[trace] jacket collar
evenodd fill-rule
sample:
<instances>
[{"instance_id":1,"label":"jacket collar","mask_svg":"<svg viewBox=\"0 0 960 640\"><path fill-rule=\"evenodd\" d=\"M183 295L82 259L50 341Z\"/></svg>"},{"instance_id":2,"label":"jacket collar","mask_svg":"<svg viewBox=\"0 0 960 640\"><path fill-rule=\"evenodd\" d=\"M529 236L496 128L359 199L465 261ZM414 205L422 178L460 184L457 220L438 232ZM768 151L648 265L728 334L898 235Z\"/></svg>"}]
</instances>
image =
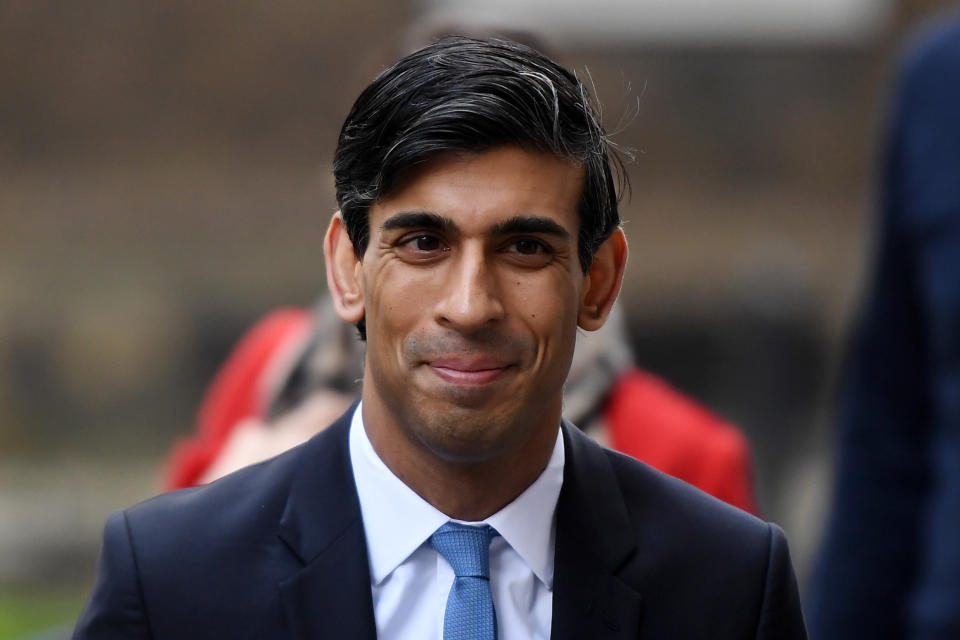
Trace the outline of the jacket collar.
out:
<instances>
[{"instance_id":1,"label":"jacket collar","mask_svg":"<svg viewBox=\"0 0 960 640\"><path fill-rule=\"evenodd\" d=\"M564 473L564 481L557 507L557 538L551 640L582 638L608 639L637 638L642 614L642 596L618 577L619 571L636 552L636 536L607 453L569 422L564 421L562 427L567 455Z\"/></svg>"},{"instance_id":2,"label":"jacket collar","mask_svg":"<svg viewBox=\"0 0 960 640\"><path fill-rule=\"evenodd\" d=\"M354 406L332 425L303 445L278 533L281 540L303 564L303 568L278 586L289 629L293 638L340 638L375 639L376 633L370 584L370 572L361 515L350 463L347 435Z\"/></svg>"}]
</instances>

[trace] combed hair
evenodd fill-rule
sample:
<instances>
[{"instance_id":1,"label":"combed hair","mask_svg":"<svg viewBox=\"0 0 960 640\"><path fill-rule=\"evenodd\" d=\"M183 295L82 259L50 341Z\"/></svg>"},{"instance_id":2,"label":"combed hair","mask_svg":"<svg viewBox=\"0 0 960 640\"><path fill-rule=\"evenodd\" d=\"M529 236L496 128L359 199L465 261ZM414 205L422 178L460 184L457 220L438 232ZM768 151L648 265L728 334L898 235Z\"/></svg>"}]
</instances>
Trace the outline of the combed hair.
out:
<instances>
[{"instance_id":1,"label":"combed hair","mask_svg":"<svg viewBox=\"0 0 960 640\"><path fill-rule=\"evenodd\" d=\"M356 255L361 259L366 250L370 233L368 215L370 206L387 195L402 172L445 152L480 153L508 145L551 154L584 166L585 180L579 208L578 261L586 273L597 249L619 225L618 193L628 186L622 162L599 121L588 91L575 75L532 48L510 41L497 39L483 40L456 36L444 38L405 57L379 75L358 97L343 124L333 162L337 202Z\"/></svg>"}]
</instances>

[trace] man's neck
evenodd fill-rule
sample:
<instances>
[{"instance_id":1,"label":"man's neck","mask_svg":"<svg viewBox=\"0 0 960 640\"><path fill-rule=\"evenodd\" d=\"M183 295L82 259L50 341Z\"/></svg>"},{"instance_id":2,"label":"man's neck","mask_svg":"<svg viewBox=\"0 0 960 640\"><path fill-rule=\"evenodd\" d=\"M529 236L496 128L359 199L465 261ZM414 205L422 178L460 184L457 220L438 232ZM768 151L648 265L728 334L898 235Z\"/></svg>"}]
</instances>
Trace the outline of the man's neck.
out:
<instances>
[{"instance_id":1,"label":"man's neck","mask_svg":"<svg viewBox=\"0 0 960 640\"><path fill-rule=\"evenodd\" d=\"M530 430L529 436L516 447L488 459L467 462L446 460L409 435L410 431L395 423L396 417L384 411L375 394L364 393L363 421L367 435L376 453L390 470L403 482L421 497L450 518L466 521L480 521L497 512L511 502L532 484L545 469L555 444L560 423L560 414L542 419L549 420L553 428L535 428Z\"/></svg>"}]
</instances>

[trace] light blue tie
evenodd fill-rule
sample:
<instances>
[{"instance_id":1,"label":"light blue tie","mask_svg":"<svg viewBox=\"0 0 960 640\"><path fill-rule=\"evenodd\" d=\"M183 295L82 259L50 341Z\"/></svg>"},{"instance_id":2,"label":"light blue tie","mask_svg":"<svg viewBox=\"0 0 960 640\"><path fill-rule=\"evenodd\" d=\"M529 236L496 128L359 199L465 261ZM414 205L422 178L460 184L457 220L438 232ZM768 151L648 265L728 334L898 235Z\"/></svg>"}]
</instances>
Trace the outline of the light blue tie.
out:
<instances>
[{"instance_id":1,"label":"light blue tie","mask_svg":"<svg viewBox=\"0 0 960 640\"><path fill-rule=\"evenodd\" d=\"M489 580L489 544L498 532L489 525L471 526L448 522L437 530L430 538L431 545L444 557L454 570L455 578L448 597L444 619L443 640L497 640L496 618Z\"/></svg>"}]
</instances>

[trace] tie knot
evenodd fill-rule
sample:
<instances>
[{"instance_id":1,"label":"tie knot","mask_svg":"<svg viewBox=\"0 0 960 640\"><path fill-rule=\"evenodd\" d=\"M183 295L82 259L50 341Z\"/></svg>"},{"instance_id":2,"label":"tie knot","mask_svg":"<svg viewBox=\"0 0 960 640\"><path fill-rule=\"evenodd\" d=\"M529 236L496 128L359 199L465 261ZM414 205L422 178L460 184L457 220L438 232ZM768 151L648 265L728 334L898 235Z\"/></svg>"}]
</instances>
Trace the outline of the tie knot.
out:
<instances>
[{"instance_id":1,"label":"tie knot","mask_svg":"<svg viewBox=\"0 0 960 640\"><path fill-rule=\"evenodd\" d=\"M489 546L492 539L499 534L494 528L488 525L478 526L470 526L452 522L448 522L442 526L431 536L430 541L435 550L443 556L452 567L456 577L475 577L489 579Z\"/></svg>"}]
</instances>

